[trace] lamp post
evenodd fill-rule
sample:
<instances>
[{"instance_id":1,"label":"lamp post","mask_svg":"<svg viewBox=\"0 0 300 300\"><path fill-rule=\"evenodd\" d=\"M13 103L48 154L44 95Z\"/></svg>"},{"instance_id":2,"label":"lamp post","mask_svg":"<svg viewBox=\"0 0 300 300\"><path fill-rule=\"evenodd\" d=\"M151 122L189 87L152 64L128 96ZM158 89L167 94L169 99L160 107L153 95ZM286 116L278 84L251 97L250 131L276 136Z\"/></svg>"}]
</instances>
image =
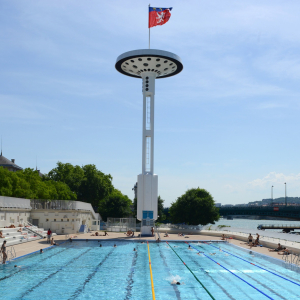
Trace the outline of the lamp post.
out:
<instances>
[{"instance_id":1,"label":"lamp post","mask_svg":"<svg viewBox=\"0 0 300 300\"><path fill-rule=\"evenodd\" d=\"M271 189L271 204L273 207L273 187L274 187L272 184Z\"/></svg>"},{"instance_id":2,"label":"lamp post","mask_svg":"<svg viewBox=\"0 0 300 300\"><path fill-rule=\"evenodd\" d=\"M285 185L285 206L287 206L287 199L286 186L286 182L284 183Z\"/></svg>"}]
</instances>

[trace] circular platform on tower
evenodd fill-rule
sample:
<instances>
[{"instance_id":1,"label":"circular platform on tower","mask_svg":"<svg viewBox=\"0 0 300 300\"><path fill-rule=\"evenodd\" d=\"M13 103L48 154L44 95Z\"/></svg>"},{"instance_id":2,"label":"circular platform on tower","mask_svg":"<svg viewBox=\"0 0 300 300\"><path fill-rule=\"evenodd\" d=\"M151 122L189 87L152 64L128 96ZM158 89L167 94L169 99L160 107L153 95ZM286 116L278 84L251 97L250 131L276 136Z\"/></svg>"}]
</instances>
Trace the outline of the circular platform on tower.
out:
<instances>
[{"instance_id":1,"label":"circular platform on tower","mask_svg":"<svg viewBox=\"0 0 300 300\"><path fill-rule=\"evenodd\" d=\"M125 75L137 78L141 78L143 72L153 72L157 73L156 79L164 78L176 75L182 71L183 67L180 57L170 52L161 50L151 49L142 49L138 50L135 50L123 53L118 57L116 62L115 67L119 72Z\"/></svg>"}]
</instances>

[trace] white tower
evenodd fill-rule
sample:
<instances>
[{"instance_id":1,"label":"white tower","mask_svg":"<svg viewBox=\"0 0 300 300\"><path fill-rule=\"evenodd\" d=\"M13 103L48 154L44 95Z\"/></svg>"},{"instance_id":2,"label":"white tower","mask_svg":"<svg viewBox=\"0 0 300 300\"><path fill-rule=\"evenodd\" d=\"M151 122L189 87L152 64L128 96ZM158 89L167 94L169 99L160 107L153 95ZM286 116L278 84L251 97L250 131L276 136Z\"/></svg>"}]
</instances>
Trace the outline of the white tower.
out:
<instances>
[{"instance_id":1,"label":"white tower","mask_svg":"<svg viewBox=\"0 0 300 300\"><path fill-rule=\"evenodd\" d=\"M141 235L145 236L151 234L151 228L158 217L157 213L158 209L158 177L154 172L154 107L155 85L155 79L166 78L177 74L182 71L183 67L181 60L177 55L166 51L151 49L142 49L127 52L120 55L117 59L115 67L121 73L125 75L137 78L142 78L143 104L143 125L142 148L142 173L138 175L137 196L137 219L142 221L141 231Z\"/></svg>"}]
</instances>

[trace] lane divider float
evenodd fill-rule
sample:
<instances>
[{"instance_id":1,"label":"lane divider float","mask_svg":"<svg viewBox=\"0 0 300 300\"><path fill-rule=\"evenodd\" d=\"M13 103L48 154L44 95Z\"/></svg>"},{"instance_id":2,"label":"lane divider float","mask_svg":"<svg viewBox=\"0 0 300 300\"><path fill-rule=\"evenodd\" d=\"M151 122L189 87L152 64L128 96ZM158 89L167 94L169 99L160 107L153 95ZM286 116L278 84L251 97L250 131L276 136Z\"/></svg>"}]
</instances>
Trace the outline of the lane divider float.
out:
<instances>
[{"instance_id":1,"label":"lane divider float","mask_svg":"<svg viewBox=\"0 0 300 300\"><path fill-rule=\"evenodd\" d=\"M212 298L210 299L216 300L212 295L202 283L192 271L181 258L174 249L170 246L168 242L166 240L166 242L168 245L173 251L185 266L192 274L194 277L201 285L209 295Z\"/></svg>"},{"instance_id":2,"label":"lane divider float","mask_svg":"<svg viewBox=\"0 0 300 300\"><path fill-rule=\"evenodd\" d=\"M235 276L253 288L268 298L272 300L274 300L274 298L272 298L254 286L245 280L228 269L213 259L211 258L203 252L202 252L196 248L192 245L191 246L188 242L184 242L189 245L197 251L204 255L204 256L208 258L221 267L229 272L233 275Z\"/></svg>"},{"instance_id":3,"label":"lane divider float","mask_svg":"<svg viewBox=\"0 0 300 300\"><path fill-rule=\"evenodd\" d=\"M270 273L281 278L290 282L296 285L300 286L300 284L289 279L284 277L269 270L262 267L244 259L225 250L221 249L224 252L233 256L246 262ZM204 243L209 245L215 248L220 249L217 247L212 245L205 242Z\"/></svg>"},{"instance_id":4,"label":"lane divider float","mask_svg":"<svg viewBox=\"0 0 300 300\"><path fill-rule=\"evenodd\" d=\"M155 297L155 293L153 279L152 269L151 264L151 260L150 253L149 244L147 240L148 251L149 263L150 274L151 282L152 295L152 299L154 300L156 299Z\"/></svg>"}]
</instances>

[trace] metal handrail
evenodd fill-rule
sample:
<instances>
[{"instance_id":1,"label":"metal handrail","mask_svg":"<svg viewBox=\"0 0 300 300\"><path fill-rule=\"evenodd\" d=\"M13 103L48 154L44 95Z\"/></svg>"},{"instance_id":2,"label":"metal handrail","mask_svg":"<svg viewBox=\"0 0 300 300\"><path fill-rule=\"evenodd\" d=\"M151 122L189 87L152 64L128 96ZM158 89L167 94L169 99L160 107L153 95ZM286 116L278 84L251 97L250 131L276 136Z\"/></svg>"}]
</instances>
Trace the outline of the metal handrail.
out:
<instances>
[{"instance_id":1,"label":"metal handrail","mask_svg":"<svg viewBox=\"0 0 300 300\"><path fill-rule=\"evenodd\" d=\"M41 237L42 238L43 238L45 237L41 234L29 228L30 227L25 227L25 230L27 230Z\"/></svg>"},{"instance_id":2,"label":"metal handrail","mask_svg":"<svg viewBox=\"0 0 300 300\"><path fill-rule=\"evenodd\" d=\"M161 238L158 230L157 229L156 225L154 224L155 233L158 235L159 240L161 240Z\"/></svg>"}]
</instances>

